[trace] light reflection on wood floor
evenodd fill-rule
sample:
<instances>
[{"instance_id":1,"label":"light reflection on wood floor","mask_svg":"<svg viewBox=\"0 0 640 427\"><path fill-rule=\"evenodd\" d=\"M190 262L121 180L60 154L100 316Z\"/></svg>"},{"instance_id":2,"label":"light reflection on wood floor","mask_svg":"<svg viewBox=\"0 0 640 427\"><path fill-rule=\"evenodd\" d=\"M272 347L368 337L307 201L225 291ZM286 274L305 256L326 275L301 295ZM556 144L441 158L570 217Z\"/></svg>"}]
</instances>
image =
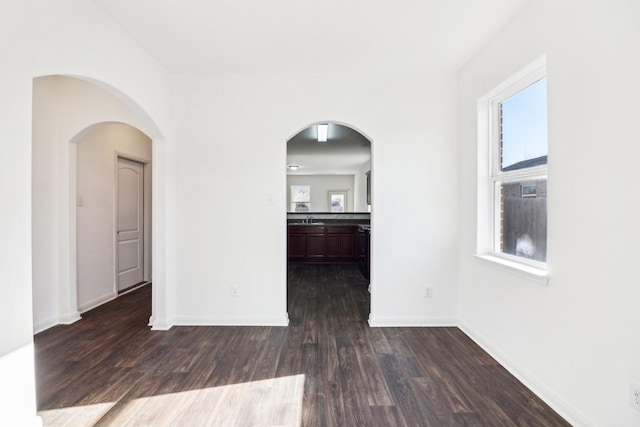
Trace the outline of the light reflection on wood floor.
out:
<instances>
[{"instance_id":1,"label":"light reflection on wood floor","mask_svg":"<svg viewBox=\"0 0 640 427\"><path fill-rule=\"evenodd\" d=\"M45 410L38 413L42 418L45 426L92 426L102 420L101 424L116 426L266 426L296 427L301 423L303 390L305 375L291 376L245 383L138 398L128 402L118 402ZM124 406L109 420L102 418L117 404Z\"/></svg>"}]
</instances>

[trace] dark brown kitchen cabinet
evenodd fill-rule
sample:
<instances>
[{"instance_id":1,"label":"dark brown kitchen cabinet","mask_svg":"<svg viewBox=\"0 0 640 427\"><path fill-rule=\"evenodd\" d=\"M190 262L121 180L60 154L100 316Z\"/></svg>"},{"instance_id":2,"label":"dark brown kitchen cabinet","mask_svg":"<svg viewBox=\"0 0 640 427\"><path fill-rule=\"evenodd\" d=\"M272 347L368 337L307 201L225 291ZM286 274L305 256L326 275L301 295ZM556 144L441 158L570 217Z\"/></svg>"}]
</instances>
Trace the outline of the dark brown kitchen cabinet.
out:
<instances>
[{"instance_id":1,"label":"dark brown kitchen cabinet","mask_svg":"<svg viewBox=\"0 0 640 427\"><path fill-rule=\"evenodd\" d=\"M307 257L312 258L323 258L325 254L325 237L324 233L322 234L307 234Z\"/></svg>"},{"instance_id":2,"label":"dark brown kitchen cabinet","mask_svg":"<svg viewBox=\"0 0 640 427\"><path fill-rule=\"evenodd\" d=\"M307 236L304 234L293 233L289 232L288 237L288 255L289 259L305 258L307 251L306 247L307 243Z\"/></svg>"},{"instance_id":3,"label":"dark brown kitchen cabinet","mask_svg":"<svg viewBox=\"0 0 640 427\"><path fill-rule=\"evenodd\" d=\"M326 226L326 257L329 258L349 260L355 257L355 235L356 227L348 226L333 226L335 227Z\"/></svg>"},{"instance_id":4,"label":"dark brown kitchen cabinet","mask_svg":"<svg viewBox=\"0 0 640 427\"><path fill-rule=\"evenodd\" d=\"M357 226L346 225L338 226L322 226L290 225L288 228L288 258L290 262L310 262L314 263L323 262L357 262L356 242L357 238Z\"/></svg>"},{"instance_id":5,"label":"dark brown kitchen cabinet","mask_svg":"<svg viewBox=\"0 0 640 427\"><path fill-rule=\"evenodd\" d=\"M316 258L323 258L325 250L324 247L325 226L288 226L288 259L292 261L305 261Z\"/></svg>"}]
</instances>

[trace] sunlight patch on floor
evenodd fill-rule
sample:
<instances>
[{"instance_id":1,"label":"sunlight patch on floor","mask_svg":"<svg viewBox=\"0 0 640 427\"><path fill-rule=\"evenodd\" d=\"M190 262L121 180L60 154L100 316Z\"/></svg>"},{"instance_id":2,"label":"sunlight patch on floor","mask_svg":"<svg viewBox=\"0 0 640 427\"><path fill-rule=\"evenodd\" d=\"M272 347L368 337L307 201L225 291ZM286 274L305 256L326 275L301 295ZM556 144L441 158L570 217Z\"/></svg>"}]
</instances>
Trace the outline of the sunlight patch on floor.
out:
<instances>
[{"instance_id":1,"label":"sunlight patch on floor","mask_svg":"<svg viewBox=\"0 0 640 427\"><path fill-rule=\"evenodd\" d=\"M53 409L38 411L38 414L41 418L45 427L50 426L92 426L106 414L117 402L109 402L90 405Z\"/></svg>"},{"instance_id":2,"label":"sunlight patch on floor","mask_svg":"<svg viewBox=\"0 0 640 427\"><path fill-rule=\"evenodd\" d=\"M116 402L71 408L64 408L42 411L38 413L42 418L45 427L66 425L81 426L91 426L106 414L105 420L112 426L241 426L266 426L293 427L300 426L302 414L302 403L305 375L298 375L259 381L138 398L127 402L120 402L115 408ZM106 413L113 407L112 413Z\"/></svg>"}]
</instances>

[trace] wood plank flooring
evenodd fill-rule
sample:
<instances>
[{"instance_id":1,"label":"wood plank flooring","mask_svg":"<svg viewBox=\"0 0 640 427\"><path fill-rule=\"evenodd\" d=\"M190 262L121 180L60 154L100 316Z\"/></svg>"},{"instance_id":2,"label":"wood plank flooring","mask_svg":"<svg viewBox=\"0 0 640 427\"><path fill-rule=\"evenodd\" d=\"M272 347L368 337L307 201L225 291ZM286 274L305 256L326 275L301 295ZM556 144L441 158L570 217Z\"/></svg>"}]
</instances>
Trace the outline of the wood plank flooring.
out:
<instances>
[{"instance_id":1,"label":"wood plank flooring","mask_svg":"<svg viewBox=\"0 0 640 427\"><path fill-rule=\"evenodd\" d=\"M233 426L565 426L569 425L457 328L368 328L369 300L366 283L353 265L291 265L289 269L288 286L290 327L175 327L168 331L150 331L147 324L150 313L151 286L144 287L84 314L81 322L54 327L35 336L38 409L46 426L120 426L124 425Z\"/></svg>"}]
</instances>

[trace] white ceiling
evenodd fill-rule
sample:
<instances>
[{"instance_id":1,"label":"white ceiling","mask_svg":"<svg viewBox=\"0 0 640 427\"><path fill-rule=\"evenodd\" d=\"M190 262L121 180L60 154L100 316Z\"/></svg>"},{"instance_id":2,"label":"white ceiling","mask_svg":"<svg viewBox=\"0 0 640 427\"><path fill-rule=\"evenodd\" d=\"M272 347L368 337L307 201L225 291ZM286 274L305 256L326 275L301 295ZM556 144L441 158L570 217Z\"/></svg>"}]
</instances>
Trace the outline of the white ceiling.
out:
<instances>
[{"instance_id":1,"label":"white ceiling","mask_svg":"<svg viewBox=\"0 0 640 427\"><path fill-rule=\"evenodd\" d=\"M531 0L262 0L93 0L166 68L175 73L279 73L390 72L457 71ZM325 146L309 144L307 148L301 148L315 127L293 138L298 141L290 145L287 162L302 165L297 174L312 173L352 173L368 160L358 136L332 125L333 135Z\"/></svg>"},{"instance_id":2,"label":"white ceiling","mask_svg":"<svg viewBox=\"0 0 640 427\"><path fill-rule=\"evenodd\" d=\"M457 70L531 0L262 0L93 0L150 53L172 72L191 73L315 72L356 71L361 70L383 72L399 70Z\"/></svg>"},{"instance_id":3,"label":"white ceiling","mask_svg":"<svg viewBox=\"0 0 640 427\"><path fill-rule=\"evenodd\" d=\"M295 164L301 167L296 171L289 171L288 174L295 175L324 174L353 174L361 170L363 165L369 161L371 156L371 144L369 140L358 132L348 127L333 123L329 123L328 141L321 143L317 141L317 126L312 126L302 131L290 139L287 144L287 165Z\"/></svg>"}]
</instances>

